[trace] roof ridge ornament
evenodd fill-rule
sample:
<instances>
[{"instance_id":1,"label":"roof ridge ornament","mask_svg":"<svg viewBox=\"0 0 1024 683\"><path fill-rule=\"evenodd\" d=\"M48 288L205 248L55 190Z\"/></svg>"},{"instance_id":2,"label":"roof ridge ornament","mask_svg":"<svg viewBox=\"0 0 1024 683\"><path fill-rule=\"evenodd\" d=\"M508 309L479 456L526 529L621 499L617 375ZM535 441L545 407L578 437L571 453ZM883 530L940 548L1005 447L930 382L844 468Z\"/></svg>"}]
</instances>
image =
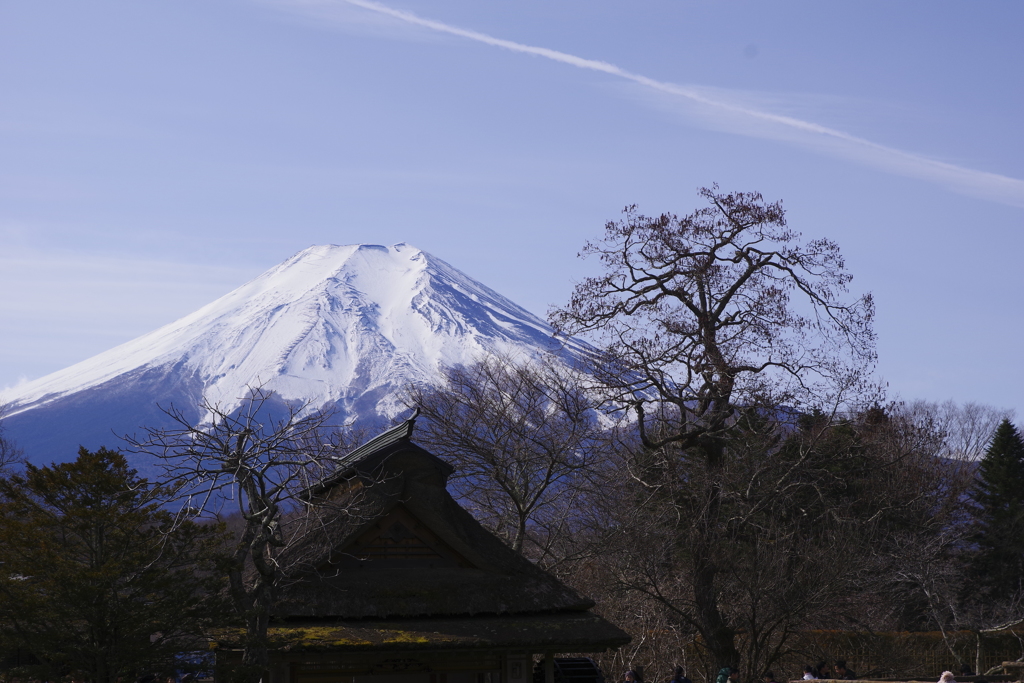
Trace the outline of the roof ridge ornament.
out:
<instances>
[{"instance_id":1,"label":"roof ridge ornament","mask_svg":"<svg viewBox=\"0 0 1024 683\"><path fill-rule=\"evenodd\" d=\"M416 420L420 413L420 409L417 405L411 417L395 426L377 435L340 458L336 458L337 464L356 464L363 456L380 448L400 440L410 440Z\"/></svg>"}]
</instances>

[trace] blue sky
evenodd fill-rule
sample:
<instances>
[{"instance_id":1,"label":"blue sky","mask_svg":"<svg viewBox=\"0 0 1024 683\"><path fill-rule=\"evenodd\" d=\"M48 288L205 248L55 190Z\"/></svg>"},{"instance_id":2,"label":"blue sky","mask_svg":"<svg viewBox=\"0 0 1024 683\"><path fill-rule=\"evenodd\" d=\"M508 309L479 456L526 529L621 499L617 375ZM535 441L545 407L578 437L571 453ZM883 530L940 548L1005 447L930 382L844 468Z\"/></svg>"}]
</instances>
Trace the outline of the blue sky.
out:
<instances>
[{"instance_id":1,"label":"blue sky","mask_svg":"<svg viewBox=\"0 0 1024 683\"><path fill-rule=\"evenodd\" d=\"M856 292L873 291L878 305L880 376L903 398L971 400L1024 411L1020 259L1024 238L1024 2L857 2L434 0L377 3L366 0L216 0L108 1L41 0L0 5L0 388L58 370L186 314L311 244L408 242L435 254L541 316L596 267L575 254L629 203L648 213L687 213L697 206L696 188L716 182L725 190L756 190L785 204L791 225L808 237L829 236L843 247Z\"/></svg>"}]
</instances>

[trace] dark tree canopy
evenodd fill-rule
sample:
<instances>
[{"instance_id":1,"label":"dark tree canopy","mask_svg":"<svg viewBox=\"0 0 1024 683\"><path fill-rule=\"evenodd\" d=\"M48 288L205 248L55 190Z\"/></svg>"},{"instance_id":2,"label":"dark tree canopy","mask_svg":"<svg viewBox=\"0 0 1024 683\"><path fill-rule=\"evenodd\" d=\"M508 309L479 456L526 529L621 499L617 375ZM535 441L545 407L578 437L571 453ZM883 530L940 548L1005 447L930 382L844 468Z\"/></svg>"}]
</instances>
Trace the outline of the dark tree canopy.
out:
<instances>
[{"instance_id":1,"label":"dark tree canopy","mask_svg":"<svg viewBox=\"0 0 1024 683\"><path fill-rule=\"evenodd\" d=\"M40 677L54 680L68 674L96 683L133 680L143 673L166 673L182 667L175 654L203 648L202 630L212 624L225 607L216 598L222 583L216 577L217 551L223 541L220 526L179 519L159 507L170 493L138 477L119 452L102 449L94 453L82 448L76 461L42 468L27 464L25 474L0 478L0 627L5 640L31 652L41 663Z\"/></svg>"},{"instance_id":2,"label":"dark tree canopy","mask_svg":"<svg viewBox=\"0 0 1024 683\"><path fill-rule=\"evenodd\" d=\"M1016 428L1008 419L1004 419L995 431L988 448L978 467L978 477L974 492L974 499L977 506L975 542L978 548L973 568L976 579L989 595L1008 602L1015 597L1019 601L1024 593L1024 440Z\"/></svg>"},{"instance_id":3,"label":"dark tree canopy","mask_svg":"<svg viewBox=\"0 0 1024 683\"><path fill-rule=\"evenodd\" d=\"M939 445L934 433L918 429L893 410L875 408L844 418L808 413L789 423L745 409L724 437L721 467L708 468L702 459L687 458L675 442L650 450L639 444L616 455L621 476L605 484L607 515L622 532L610 535L604 550L611 583L651 612L664 614L664 625L708 648L700 669L713 673L729 658L752 680L754 673L776 665L804 629L862 628L866 624L918 628L931 625L926 607L903 608L931 575L909 577L908 553L925 565L949 546L934 551L925 543L939 539L960 508L958 501L968 481L956 467L941 467L935 456Z\"/></svg>"}]
</instances>

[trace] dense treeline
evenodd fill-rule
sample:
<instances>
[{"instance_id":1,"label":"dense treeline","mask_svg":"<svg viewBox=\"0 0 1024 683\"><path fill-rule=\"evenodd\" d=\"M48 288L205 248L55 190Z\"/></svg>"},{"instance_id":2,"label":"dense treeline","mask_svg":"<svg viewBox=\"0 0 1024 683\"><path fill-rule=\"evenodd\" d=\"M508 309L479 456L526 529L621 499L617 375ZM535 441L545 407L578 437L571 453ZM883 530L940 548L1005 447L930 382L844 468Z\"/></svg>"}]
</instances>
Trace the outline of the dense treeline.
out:
<instances>
[{"instance_id":1,"label":"dense treeline","mask_svg":"<svg viewBox=\"0 0 1024 683\"><path fill-rule=\"evenodd\" d=\"M450 485L465 506L511 545L597 601L601 612L635 636L632 644L604 662L615 669L641 665L660 674L676 663L708 681L721 667L738 666L748 681L800 652L801 634L815 630L976 632L1024 616L1024 443L1005 413L984 406L887 402L871 376L875 359L872 297L845 298L850 280L837 245L823 238L806 242L787 226L783 209L753 193L722 193L713 188L700 191L707 205L687 216L646 217L632 207L583 253L599 258L602 273L579 284L568 304L550 315L559 333L588 335L601 349L582 367L570 367L558 353L546 358L486 357L473 366L450 368L441 388L410 387L409 402L423 410L416 441L456 466ZM74 463L6 472L0 480L0 647L29 649L48 678L70 676L100 683L181 668L173 657L222 614L247 632L241 680L257 682L267 661L267 626L277 590L293 577L278 558L345 510L319 510L297 498L363 436L328 429L329 416L296 406L279 420L267 415L270 395L256 387L241 410L229 413L204 403L209 422L196 426L172 408L173 430L150 430L128 446L163 463L165 476L154 485L136 475L117 452L82 453ZM233 530L199 520L216 518L225 499L235 505ZM0 464L18 457L14 445L0 437ZM185 502L178 516L166 512L172 500Z\"/></svg>"}]
</instances>

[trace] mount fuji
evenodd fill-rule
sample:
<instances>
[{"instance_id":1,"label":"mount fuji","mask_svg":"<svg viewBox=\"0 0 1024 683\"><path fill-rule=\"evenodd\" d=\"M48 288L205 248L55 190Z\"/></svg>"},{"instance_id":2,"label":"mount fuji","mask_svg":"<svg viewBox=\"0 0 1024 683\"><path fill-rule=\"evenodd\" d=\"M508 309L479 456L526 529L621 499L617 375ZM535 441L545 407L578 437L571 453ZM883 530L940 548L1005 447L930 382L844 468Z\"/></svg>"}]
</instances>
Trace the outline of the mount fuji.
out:
<instances>
[{"instance_id":1,"label":"mount fuji","mask_svg":"<svg viewBox=\"0 0 1024 683\"><path fill-rule=\"evenodd\" d=\"M593 352L580 340L554 339L552 328L537 317L438 258L404 243L393 245L316 246L308 248L210 304L173 323L72 366L0 394L0 405L6 405L5 429L33 463L72 460L80 444L92 449L122 445L117 435L137 432L142 426L159 426L167 419L161 409L173 405L192 419L202 420L197 406L202 399L227 411L239 406L248 387L259 386L274 392L276 399L294 405L337 409L339 418L379 427L407 409L401 400L402 390L411 383L437 384L445 367L468 363L491 351L529 357L551 351L574 363Z\"/></svg>"}]
</instances>

